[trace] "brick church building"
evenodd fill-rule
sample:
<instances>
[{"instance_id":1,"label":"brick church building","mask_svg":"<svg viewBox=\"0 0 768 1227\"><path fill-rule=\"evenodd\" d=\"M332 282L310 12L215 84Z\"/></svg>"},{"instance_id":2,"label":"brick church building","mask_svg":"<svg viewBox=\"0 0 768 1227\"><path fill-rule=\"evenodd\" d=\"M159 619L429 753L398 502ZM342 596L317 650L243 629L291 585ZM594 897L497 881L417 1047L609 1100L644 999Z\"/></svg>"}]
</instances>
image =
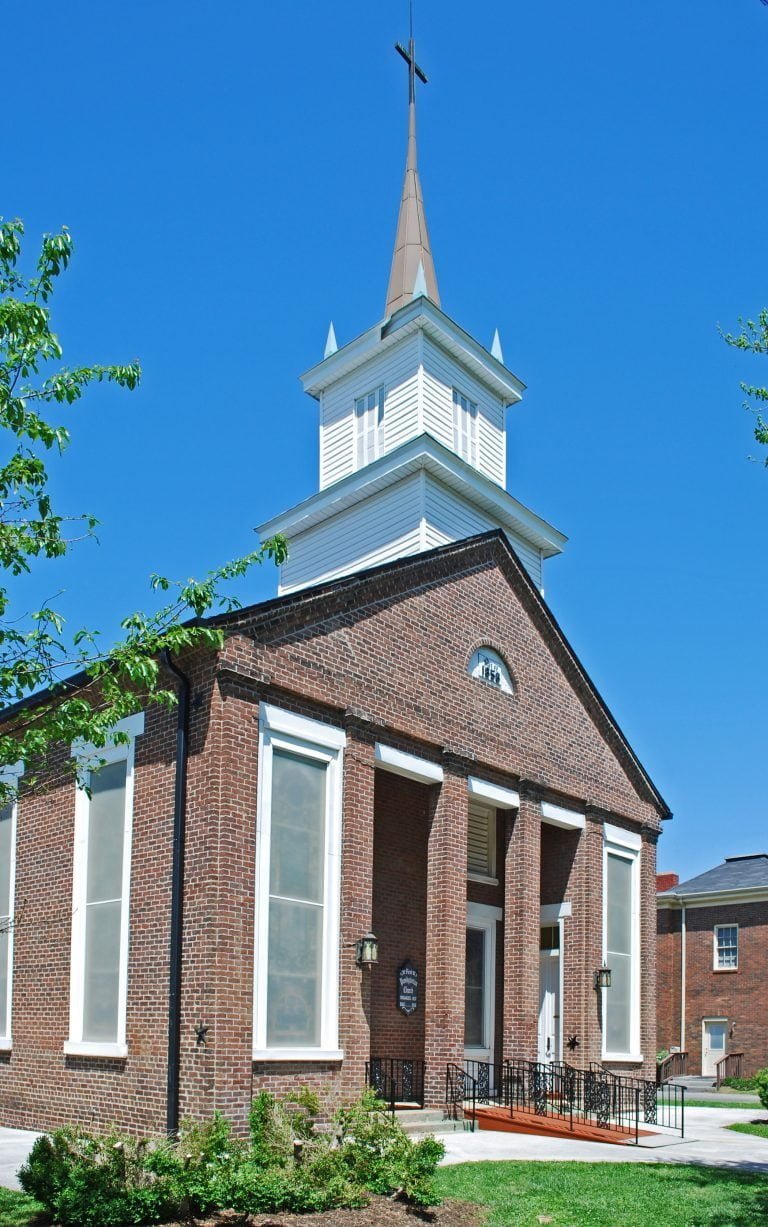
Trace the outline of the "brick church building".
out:
<instances>
[{"instance_id":1,"label":"brick church building","mask_svg":"<svg viewBox=\"0 0 768 1227\"><path fill-rule=\"evenodd\" d=\"M116 746L92 775L90 796L71 782L20 799L0 815L0 1064L0 1123L44 1127L75 1121L150 1131L219 1109L242 1126L254 1091L314 1084L326 1100L357 1094L373 1061L407 1062L424 1072L423 1102L442 1105L447 1066L517 1057L653 1074L655 1059L656 842L668 809L585 672L542 596L542 565L563 549L565 537L506 490L506 414L525 390L504 362L498 336L488 351L441 309L417 169L413 48L411 44L408 156L384 319L340 348L331 329L324 359L304 376L304 388L320 407L320 492L261 527L262 536L283 532L291 545L276 598L223 617L224 647L169 662L181 699L178 713L152 708L128 721L129 744ZM610 969L610 986L595 986L601 969Z\"/></svg>"}]
</instances>

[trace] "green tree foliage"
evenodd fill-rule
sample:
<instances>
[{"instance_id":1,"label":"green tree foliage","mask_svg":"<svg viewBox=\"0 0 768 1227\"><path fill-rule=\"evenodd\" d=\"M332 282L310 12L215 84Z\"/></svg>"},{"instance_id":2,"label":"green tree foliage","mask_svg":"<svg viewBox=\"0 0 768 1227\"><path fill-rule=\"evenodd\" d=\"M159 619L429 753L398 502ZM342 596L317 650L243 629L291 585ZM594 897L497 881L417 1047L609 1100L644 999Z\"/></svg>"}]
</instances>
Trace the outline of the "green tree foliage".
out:
<instances>
[{"instance_id":1,"label":"green tree foliage","mask_svg":"<svg viewBox=\"0 0 768 1227\"><path fill-rule=\"evenodd\" d=\"M722 334L726 342L735 348L757 355L768 355L768 308L760 311L757 321L739 319L740 332L734 334L728 333ZM768 423L763 415L768 404L768 388L754 385L742 381L740 386L746 398L743 406L755 416L754 436L759 445L768 446ZM768 456L763 461L768 468Z\"/></svg>"},{"instance_id":2,"label":"green tree foliage","mask_svg":"<svg viewBox=\"0 0 768 1227\"><path fill-rule=\"evenodd\" d=\"M63 515L54 507L49 490L48 457L65 450L70 438L67 426L51 419L75 404L93 382L110 382L130 391L140 383L139 364L61 367L62 348L51 326L50 302L58 279L68 267L73 248L68 230L44 236L33 276L25 276L18 270L24 227L20 221L0 222L0 436L4 444L0 457L0 712L36 694L43 699L13 712L0 733L0 770L21 760L25 765L24 788L36 787L42 767L49 771L54 747L82 740L104 748L116 721L151 703L174 705L176 693L166 685L159 658L164 649L175 654L198 646L217 648L222 642L222 630L203 621L209 615L233 608L238 602L225 595L226 585L269 557L282 562L286 552L285 540L276 537L257 550L209 573L202 581L173 582L161 575L152 576L152 589L166 595L164 605L154 613L135 612L123 620L120 640L103 648L97 631L86 627L68 635L61 613L48 602L33 610L18 609L13 582L43 560L62 559L80 539L93 535L97 522L92 515ZM0 780L0 805L8 798L10 786ZM68 757L62 769L77 772L76 763Z\"/></svg>"}]
</instances>

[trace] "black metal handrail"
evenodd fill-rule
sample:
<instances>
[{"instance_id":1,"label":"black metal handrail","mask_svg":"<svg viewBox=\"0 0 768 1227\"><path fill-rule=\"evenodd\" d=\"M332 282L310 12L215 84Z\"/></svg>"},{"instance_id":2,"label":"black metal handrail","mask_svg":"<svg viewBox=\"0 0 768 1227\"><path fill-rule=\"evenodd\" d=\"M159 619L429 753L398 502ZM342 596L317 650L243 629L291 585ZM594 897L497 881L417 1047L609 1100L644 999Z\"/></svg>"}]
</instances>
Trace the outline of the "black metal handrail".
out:
<instances>
[{"instance_id":1,"label":"black metal handrail","mask_svg":"<svg viewBox=\"0 0 768 1227\"><path fill-rule=\"evenodd\" d=\"M422 1108L424 1104L424 1091L425 1061L420 1059L371 1057L365 1067L366 1084L374 1090L378 1097L388 1105L391 1112L395 1111L397 1104L416 1104Z\"/></svg>"},{"instance_id":2,"label":"black metal handrail","mask_svg":"<svg viewBox=\"0 0 768 1227\"><path fill-rule=\"evenodd\" d=\"M591 1071L603 1077L611 1085L613 1095L619 1101L628 1093L633 1093L635 1089L639 1090L643 1122L678 1131L684 1136L685 1095L686 1087L668 1083L658 1084L650 1079L639 1078L632 1075L618 1074L599 1063L592 1061L589 1067Z\"/></svg>"},{"instance_id":3,"label":"black metal handrail","mask_svg":"<svg viewBox=\"0 0 768 1227\"><path fill-rule=\"evenodd\" d=\"M445 1110L447 1118L455 1121L466 1120L467 1108L470 1113L470 1129L474 1133L478 1098L478 1087L477 1080L467 1070L456 1064L448 1063L446 1070L446 1081Z\"/></svg>"}]
</instances>

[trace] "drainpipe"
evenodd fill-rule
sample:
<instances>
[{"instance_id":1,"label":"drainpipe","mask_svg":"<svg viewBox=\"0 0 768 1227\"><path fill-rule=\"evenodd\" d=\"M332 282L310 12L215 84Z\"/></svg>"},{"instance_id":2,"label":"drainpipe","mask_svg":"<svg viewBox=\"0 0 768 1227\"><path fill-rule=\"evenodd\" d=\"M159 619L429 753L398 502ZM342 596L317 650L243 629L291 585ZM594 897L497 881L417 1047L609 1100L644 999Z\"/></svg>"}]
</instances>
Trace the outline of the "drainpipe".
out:
<instances>
[{"instance_id":1,"label":"drainpipe","mask_svg":"<svg viewBox=\"0 0 768 1227\"><path fill-rule=\"evenodd\" d=\"M190 682L188 676L174 665L167 649L160 654L164 665L178 679L178 692L172 862L170 947L169 956L168 1052L167 1071L167 1105L166 1128L169 1137L178 1134L179 1117L180 1042L182 963L184 857L186 814L186 792Z\"/></svg>"},{"instance_id":2,"label":"drainpipe","mask_svg":"<svg viewBox=\"0 0 768 1227\"><path fill-rule=\"evenodd\" d=\"M686 911L684 901L681 908L681 1007L680 1040L681 1051L686 1051Z\"/></svg>"}]
</instances>

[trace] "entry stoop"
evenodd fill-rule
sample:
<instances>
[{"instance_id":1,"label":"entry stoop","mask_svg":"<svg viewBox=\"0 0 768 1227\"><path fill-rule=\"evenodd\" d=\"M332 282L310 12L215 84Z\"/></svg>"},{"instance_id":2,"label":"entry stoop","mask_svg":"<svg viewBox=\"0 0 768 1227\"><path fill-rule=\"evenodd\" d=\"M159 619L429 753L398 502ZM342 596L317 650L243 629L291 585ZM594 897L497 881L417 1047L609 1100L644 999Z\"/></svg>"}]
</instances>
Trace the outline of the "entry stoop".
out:
<instances>
[{"instance_id":1,"label":"entry stoop","mask_svg":"<svg viewBox=\"0 0 768 1227\"><path fill-rule=\"evenodd\" d=\"M422 1136L430 1134L437 1135L463 1131L470 1126L462 1121L457 1121L447 1118L441 1109L402 1108L395 1110L394 1116L407 1134L411 1136Z\"/></svg>"}]
</instances>

